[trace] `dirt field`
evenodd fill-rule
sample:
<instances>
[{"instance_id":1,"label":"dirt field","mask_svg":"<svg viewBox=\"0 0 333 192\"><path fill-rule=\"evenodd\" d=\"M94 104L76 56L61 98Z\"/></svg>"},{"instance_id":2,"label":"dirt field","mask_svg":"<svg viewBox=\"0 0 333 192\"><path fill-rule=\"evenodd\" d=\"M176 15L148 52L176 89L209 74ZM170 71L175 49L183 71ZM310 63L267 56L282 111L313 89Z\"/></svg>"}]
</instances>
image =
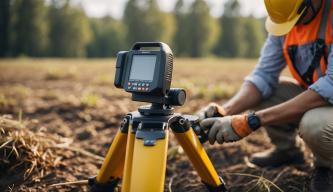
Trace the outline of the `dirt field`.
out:
<instances>
[{"instance_id":1,"label":"dirt field","mask_svg":"<svg viewBox=\"0 0 333 192\"><path fill-rule=\"evenodd\" d=\"M27 145L19 139L5 140L3 134L9 134L11 139L15 137L9 133L15 123L9 125L7 130L3 130L5 126L0 119L0 158L0 191L87 191L87 186L81 185L49 186L53 184L71 181L84 180L91 176L96 175L106 152L119 125L122 118L127 112L135 110L140 104L131 101L129 95L122 90L118 90L113 86L114 60L71 60L49 59L40 60L21 59L17 60L0 60L0 114L3 119L20 120L18 127L23 126L24 131L20 130L23 136L31 135L29 139L36 137L35 143L31 146L33 158L24 151L15 151ZM274 169L264 169L256 167L248 163L247 156L270 147L270 143L264 131L260 130L242 141L237 143L210 146L207 142L205 146L218 172L222 175L231 191L286 191L290 192L304 191L311 169L311 156L306 152L307 164L302 166L291 166ZM200 60L180 59L175 62L173 87L182 87L186 89L189 96L185 106L176 110L179 112L191 114L212 101L223 102L235 93L242 82L245 75L249 73L255 64L256 60L227 60L205 59ZM177 143L171 134L169 156L166 174L165 191L205 191L204 186L200 183L200 179L194 171L185 154L178 152Z\"/></svg>"}]
</instances>

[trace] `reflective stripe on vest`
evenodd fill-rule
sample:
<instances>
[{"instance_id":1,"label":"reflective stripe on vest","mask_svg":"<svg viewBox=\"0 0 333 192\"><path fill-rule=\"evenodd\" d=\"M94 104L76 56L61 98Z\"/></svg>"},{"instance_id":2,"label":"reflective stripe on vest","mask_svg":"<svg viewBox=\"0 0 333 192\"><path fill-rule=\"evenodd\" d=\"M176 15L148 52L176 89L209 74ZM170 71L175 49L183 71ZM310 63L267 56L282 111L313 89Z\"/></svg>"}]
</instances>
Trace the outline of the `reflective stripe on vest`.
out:
<instances>
[{"instance_id":1,"label":"reflective stripe on vest","mask_svg":"<svg viewBox=\"0 0 333 192\"><path fill-rule=\"evenodd\" d=\"M333 14L332 4L332 0L323 0L321 9L318 14L316 18L308 24L304 25L298 25L293 28L285 37L283 49L285 59L288 66L291 72L294 77L299 83L305 87L309 86L320 78L326 74L328 53L328 46L333 43L332 34L333 32L331 23L333 22L331 15Z\"/></svg>"}]
</instances>

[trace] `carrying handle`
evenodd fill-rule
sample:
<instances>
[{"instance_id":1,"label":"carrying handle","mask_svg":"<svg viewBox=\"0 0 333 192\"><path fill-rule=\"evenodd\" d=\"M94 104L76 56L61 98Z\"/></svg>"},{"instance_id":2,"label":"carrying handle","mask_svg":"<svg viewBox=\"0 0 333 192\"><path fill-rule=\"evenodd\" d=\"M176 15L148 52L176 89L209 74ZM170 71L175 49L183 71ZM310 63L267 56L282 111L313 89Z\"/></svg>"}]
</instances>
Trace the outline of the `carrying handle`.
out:
<instances>
[{"instance_id":1,"label":"carrying handle","mask_svg":"<svg viewBox=\"0 0 333 192\"><path fill-rule=\"evenodd\" d=\"M139 50L144 47L149 48L160 48L161 52L163 50L171 49L164 43L160 42L138 42L134 44L132 48L132 50Z\"/></svg>"}]
</instances>

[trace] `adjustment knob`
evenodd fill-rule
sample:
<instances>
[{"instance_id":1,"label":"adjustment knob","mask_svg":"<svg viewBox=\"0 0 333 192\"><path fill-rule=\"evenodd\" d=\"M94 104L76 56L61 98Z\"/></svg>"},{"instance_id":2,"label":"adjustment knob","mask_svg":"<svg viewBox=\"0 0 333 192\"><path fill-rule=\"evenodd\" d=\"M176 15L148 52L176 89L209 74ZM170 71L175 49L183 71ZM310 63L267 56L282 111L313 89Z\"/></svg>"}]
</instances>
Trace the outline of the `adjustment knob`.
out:
<instances>
[{"instance_id":1,"label":"adjustment knob","mask_svg":"<svg viewBox=\"0 0 333 192\"><path fill-rule=\"evenodd\" d=\"M186 93L184 89L180 88L171 88L167 95L167 103L168 105L177 106L181 106L185 103L186 99Z\"/></svg>"}]
</instances>

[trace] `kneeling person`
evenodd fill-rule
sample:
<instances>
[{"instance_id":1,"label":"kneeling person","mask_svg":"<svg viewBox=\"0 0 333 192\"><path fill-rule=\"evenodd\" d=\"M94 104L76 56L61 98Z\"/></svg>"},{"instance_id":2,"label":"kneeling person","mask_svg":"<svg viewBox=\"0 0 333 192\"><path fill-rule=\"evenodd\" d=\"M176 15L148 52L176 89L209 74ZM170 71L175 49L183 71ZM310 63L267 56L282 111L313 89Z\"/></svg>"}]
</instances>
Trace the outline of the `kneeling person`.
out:
<instances>
[{"instance_id":1,"label":"kneeling person","mask_svg":"<svg viewBox=\"0 0 333 192\"><path fill-rule=\"evenodd\" d=\"M310 191L333 191L333 64L333 52L332 48L333 42L333 6L332 0L264 0L269 15L266 21L266 28L270 34L267 39L262 51L258 64L252 73L248 76L237 94L223 106L212 104L202 110L200 114L202 119L201 126L209 130L209 141L212 145L216 141L220 143L237 141L245 137L262 126L266 128L268 134L275 147L267 151L255 154L250 158L251 162L261 167L270 166L276 167L287 164L304 163L304 157L296 139L297 129L300 136L311 150L315 157L315 168L310 185ZM287 65L295 79L280 78L280 73ZM257 111L239 115L242 111L251 110ZM218 115L223 117L213 117Z\"/></svg>"}]
</instances>

